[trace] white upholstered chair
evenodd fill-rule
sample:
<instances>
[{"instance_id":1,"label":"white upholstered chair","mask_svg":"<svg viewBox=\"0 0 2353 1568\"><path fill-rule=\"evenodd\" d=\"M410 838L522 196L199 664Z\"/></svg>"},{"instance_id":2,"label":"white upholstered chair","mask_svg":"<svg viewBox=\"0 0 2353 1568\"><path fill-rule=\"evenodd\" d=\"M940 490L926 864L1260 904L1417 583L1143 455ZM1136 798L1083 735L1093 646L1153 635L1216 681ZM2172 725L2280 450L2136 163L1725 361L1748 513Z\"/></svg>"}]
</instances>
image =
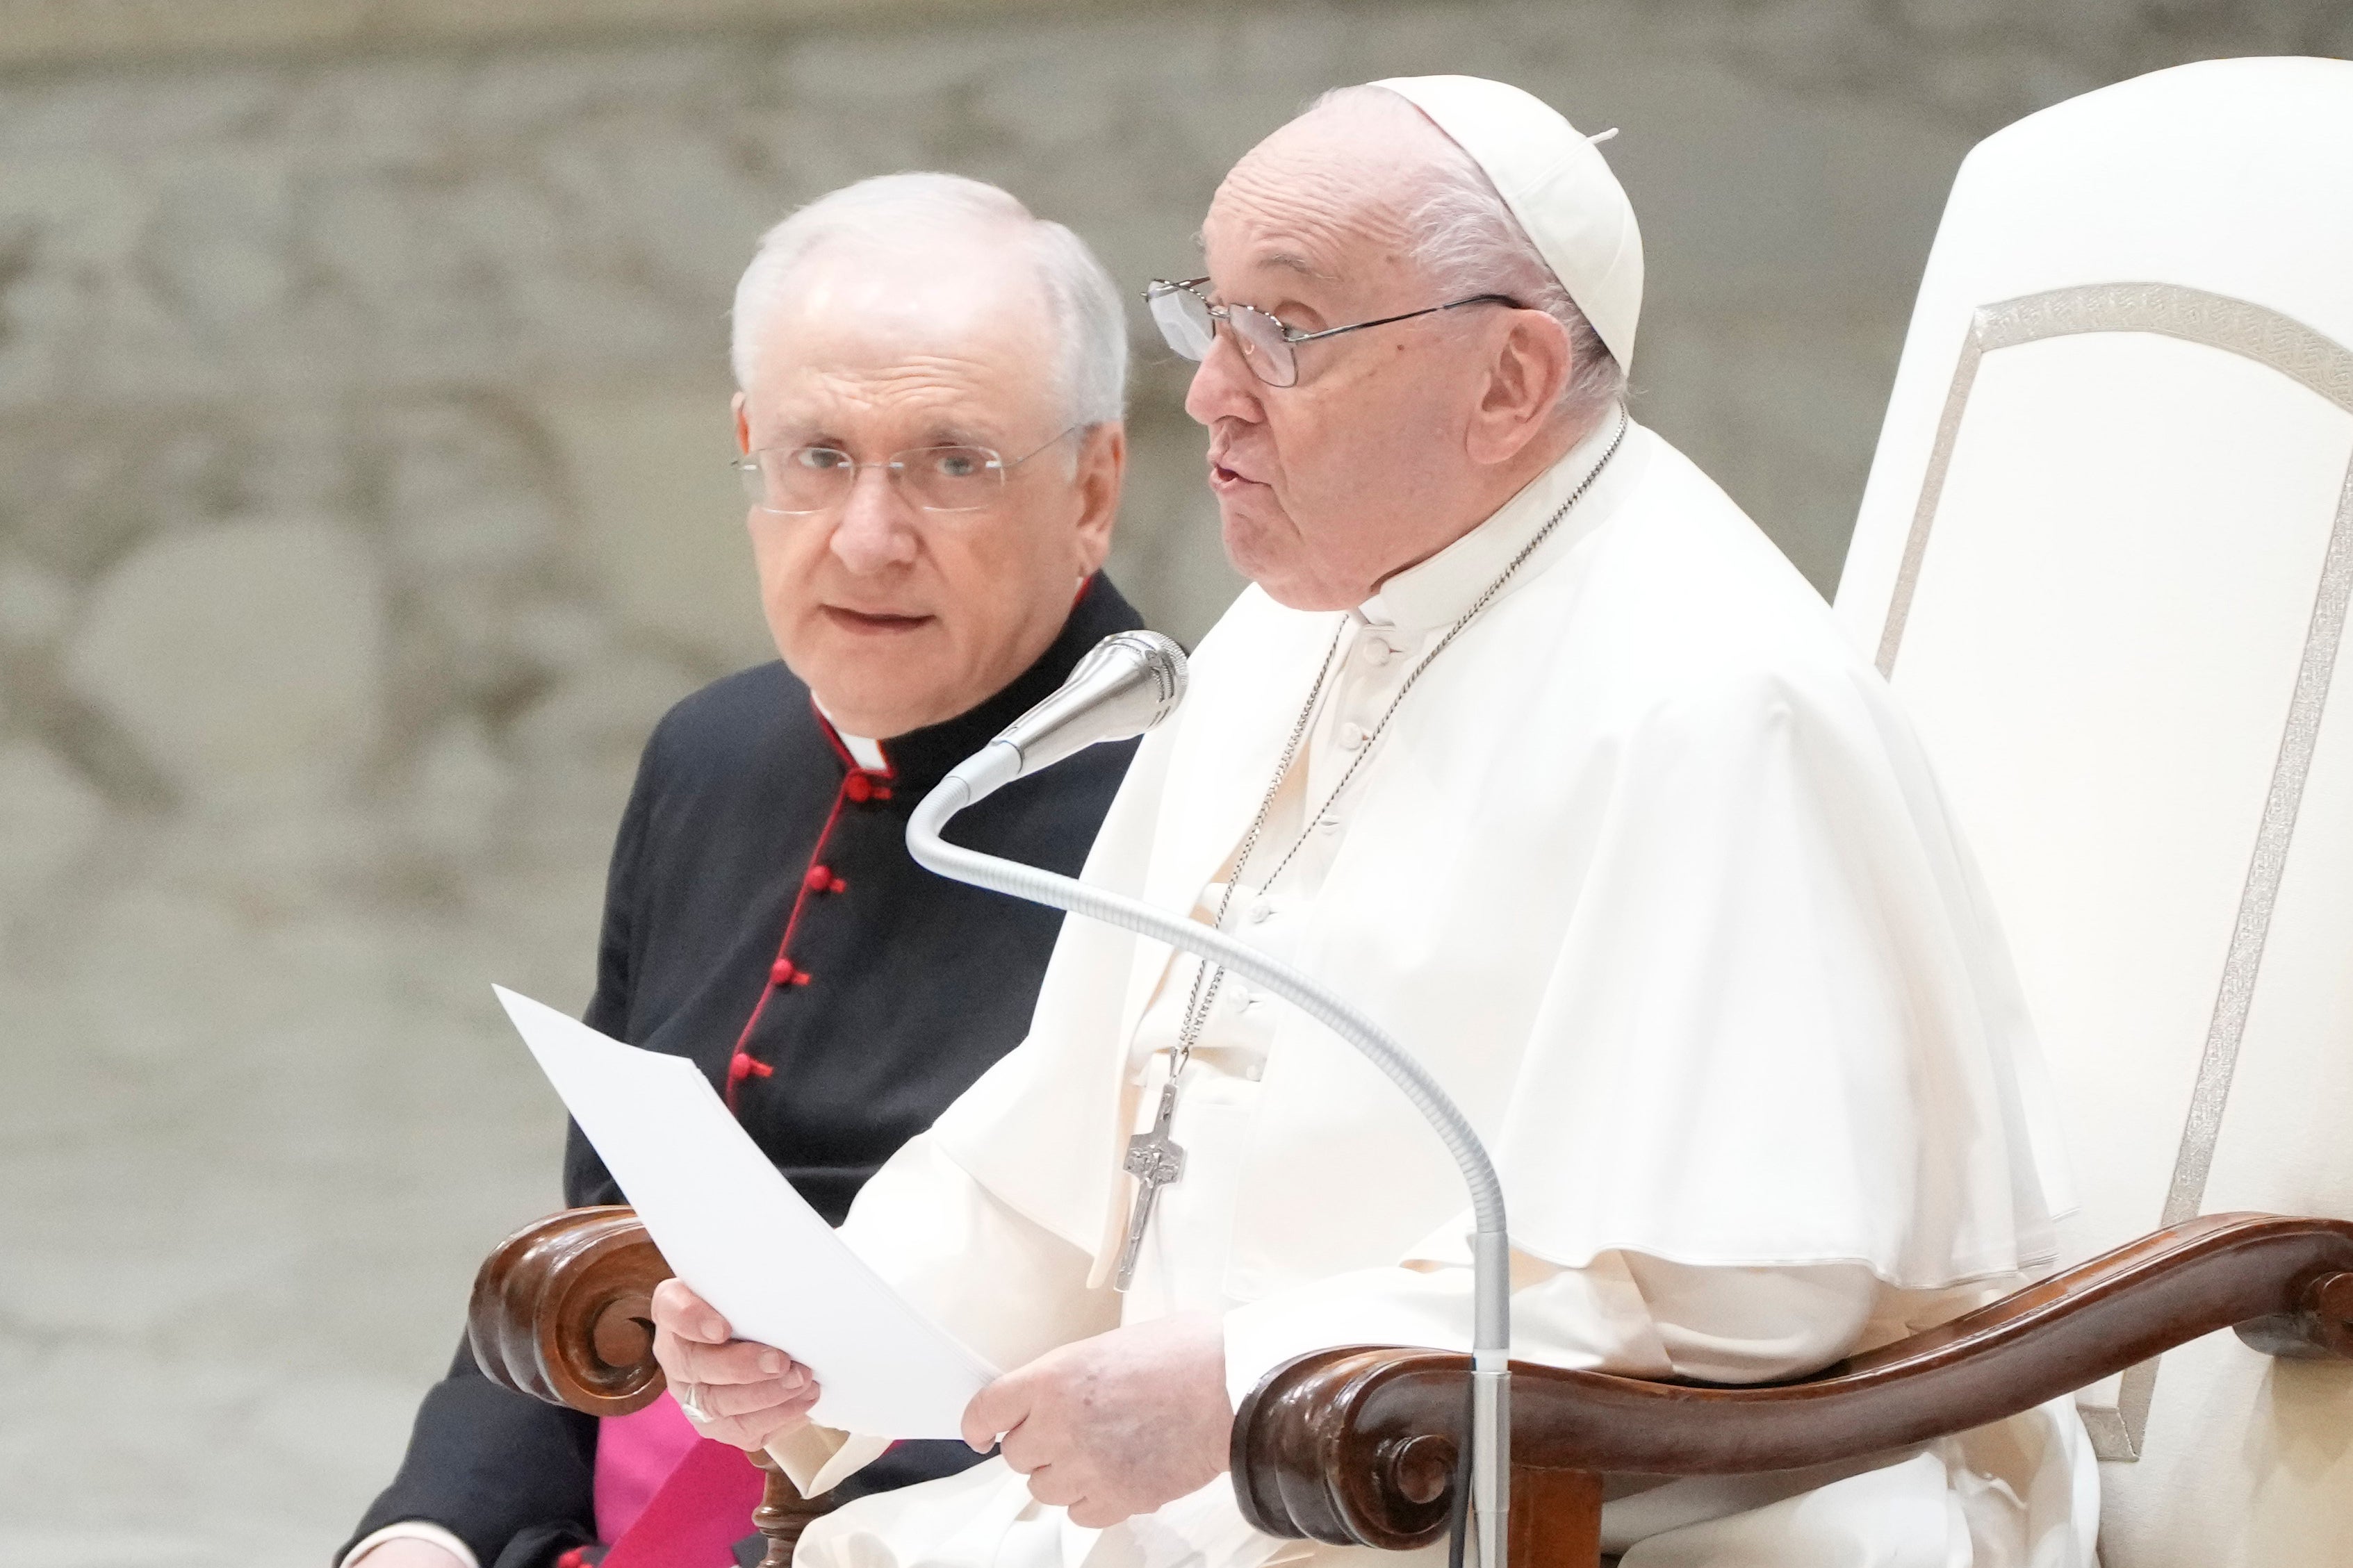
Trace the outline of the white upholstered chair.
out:
<instances>
[{"instance_id":1,"label":"white upholstered chair","mask_svg":"<svg viewBox=\"0 0 2353 1568\"><path fill-rule=\"evenodd\" d=\"M1918 722L2011 942L2063 1107L2082 1208L2071 1224L2072 1262L2197 1214L2236 1209L2353 1217L2353 671L2341 647L2353 574L2353 62L2248 58L2187 66L2124 83L2043 110L1981 143L1962 168L1929 261L1836 605ZM2353 1363L2273 1361L2228 1336L2208 1336L2078 1395L2103 1460L2106 1568L2353 1564Z\"/></svg>"}]
</instances>

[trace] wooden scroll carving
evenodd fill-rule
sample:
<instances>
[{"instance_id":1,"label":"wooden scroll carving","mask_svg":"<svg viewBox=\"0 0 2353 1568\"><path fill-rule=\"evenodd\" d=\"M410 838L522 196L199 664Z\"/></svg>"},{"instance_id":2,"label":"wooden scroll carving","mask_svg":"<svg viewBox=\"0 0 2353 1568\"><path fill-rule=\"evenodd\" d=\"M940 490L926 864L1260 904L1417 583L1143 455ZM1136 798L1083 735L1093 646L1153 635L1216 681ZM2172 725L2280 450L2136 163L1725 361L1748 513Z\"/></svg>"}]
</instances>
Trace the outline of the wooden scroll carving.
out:
<instances>
[{"instance_id":1,"label":"wooden scroll carving","mask_svg":"<svg viewBox=\"0 0 2353 1568\"><path fill-rule=\"evenodd\" d=\"M476 1361L490 1380L518 1392L596 1416L623 1415L647 1406L665 1390L665 1379L654 1355L649 1299L655 1287L673 1273L630 1207L613 1205L567 1210L530 1225L501 1242L479 1269L469 1310L469 1338ZM762 1568L788 1568L801 1530L832 1506L829 1496L806 1500L764 1454L750 1457L765 1473L763 1501L749 1523L768 1539Z\"/></svg>"},{"instance_id":2,"label":"wooden scroll carving","mask_svg":"<svg viewBox=\"0 0 2353 1568\"><path fill-rule=\"evenodd\" d=\"M652 1352L651 1292L672 1273L630 1208L615 1205L565 1211L526 1226L501 1243L479 1269L469 1310L469 1339L477 1363L493 1383L600 1417L627 1415L651 1404L666 1385Z\"/></svg>"},{"instance_id":3,"label":"wooden scroll carving","mask_svg":"<svg viewBox=\"0 0 2353 1568\"><path fill-rule=\"evenodd\" d=\"M2204 1217L2157 1233L1949 1322L1790 1384L1743 1388L1656 1383L1526 1364L1513 1369L1514 1568L1591 1568L1598 1556L1599 1477L1752 1473L1800 1468L1898 1448L2000 1420L2210 1332L2232 1327L2254 1349L2275 1355L2353 1358L2353 1222L2242 1214ZM1395 1550L1424 1545L1442 1535L1451 1513L1457 1446L1466 1419L1467 1357L1426 1350L1346 1349L1313 1352L1274 1371L1243 1404L1232 1433L1233 1479L1245 1518L1266 1533Z\"/></svg>"}]
</instances>

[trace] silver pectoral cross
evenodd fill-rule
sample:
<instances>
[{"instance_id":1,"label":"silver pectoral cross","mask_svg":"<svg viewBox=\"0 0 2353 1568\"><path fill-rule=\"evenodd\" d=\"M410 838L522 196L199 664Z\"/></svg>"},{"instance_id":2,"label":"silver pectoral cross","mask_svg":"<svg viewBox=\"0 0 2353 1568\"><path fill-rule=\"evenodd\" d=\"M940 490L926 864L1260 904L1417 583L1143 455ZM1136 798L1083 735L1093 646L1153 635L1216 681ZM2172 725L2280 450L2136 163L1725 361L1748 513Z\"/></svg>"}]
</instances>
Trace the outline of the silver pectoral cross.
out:
<instances>
[{"instance_id":1,"label":"silver pectoral cross","mask_svg":"<svg viewBox=\"0 0 2353 1568\"><path fill-rule=\"evenodd\" d=\"M1148 1131L1131 1135L1123 1168L1139 1183L1123 1250L1113 1281L1114 1289L1124 1293L1131 1288L1143 1243L1162 1188L1180 1179L1184 1171L1187 1152L1169 1136L1178 1090L1173 1079L1163 1087L1154 1124Z\"/></svg>"}]
</instances>

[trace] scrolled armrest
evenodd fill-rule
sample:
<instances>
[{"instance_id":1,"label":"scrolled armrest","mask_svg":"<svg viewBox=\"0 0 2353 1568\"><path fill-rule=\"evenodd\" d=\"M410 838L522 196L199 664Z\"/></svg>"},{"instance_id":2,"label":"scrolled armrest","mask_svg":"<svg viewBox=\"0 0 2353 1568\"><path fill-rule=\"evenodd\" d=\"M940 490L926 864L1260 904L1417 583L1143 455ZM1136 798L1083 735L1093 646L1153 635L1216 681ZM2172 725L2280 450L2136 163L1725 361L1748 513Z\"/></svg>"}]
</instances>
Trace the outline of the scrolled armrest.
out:
<instances>
[{"instance_id":1,"label":"scrolled armrest","mask_svg":"<svg viewBox=\"0 0 2353 1568\"><path fill-rule=\"evenodd\" d=\"M1992 1423L2073 1391L2211 1331L2234 1327L2254 1349L2283 1355L2353 1357L2353 1223L2245 1214L2208 1216L2161 1231L1920 1334L1856 1357L1806 1381L1761 1388L1660 1383L1515 1363L1512 1391L1514 1466L1601 1475L1715 1475L1795 1469L1884 1452ZM1313 1352L1275 1370L1242 1405L1231 1437L1234 1483L1246 1519L1266 1533L1397 1550L1424 1544L1442 1531L1451 1502L1452 1458L1464 1428L1469 1358L1437 1351L1356 1348Z\"/></svg>"},{"instance_id":2,"label":"scrolled armrest","mask_svg":"<svg viewBox=\"0 0 2353 1568\"><path fill-rule=\"evenodd\" d=\"M1269 1533L1388 1550L1408 1550L1435 1540L1448 1522L1452 1476L1468 1421L1468 1357L1435 1351L1349 1348L1315 1352L1278 1367L1244 1400L1232 1429L1230 1458L1234 1485L1242 1513L1252 1527Z\"/></svg>"},{"instance_id":3,"label":"scrolled armrest","mask_svg":"<svg viewBox=\"0 0 2353 1568\"><path fill-rule=\"evenodd\" d=\"M630 1207L613 1205L567 1210L533 1223L505 1239L485 1260L477 1274L469 1310L469 1341L479 1366L494 1383L598 1417L627 1415L653 1402L666 1384L652 1351L650 1293L671 1271Z\"/></svg>"},{"instance_id":4,"label":"scrolled armrest","mask_svg":"<svg viewBox=\"0 0 2353 1568\"><path fill-rule=\"evenodd\" d=\"M2242 1342L2259 1352L2285 1359L2353 1359L2353 1272L2334 1271L2318 1274L2306 1282L2289 1310L2239 1322L2234 1330Z\"/></svg>"},{"instance_id":5,"label":"scrolled armrest","mask_svg":"<svg viewBox=\"0 0 2353 1568\"><path fill-rule=\"evenodd\" d=\"M1270 1372L1233 1416L1233 1492L1253 1531L1389 1552L1424 1547L1446 1531L1457 1461L1468 1424L1471 1359L1438 1350L1349 1349L1312 1352ZM1512 1444L1521 1441L1515 1419Z\"/></svg>"}]
</instances>

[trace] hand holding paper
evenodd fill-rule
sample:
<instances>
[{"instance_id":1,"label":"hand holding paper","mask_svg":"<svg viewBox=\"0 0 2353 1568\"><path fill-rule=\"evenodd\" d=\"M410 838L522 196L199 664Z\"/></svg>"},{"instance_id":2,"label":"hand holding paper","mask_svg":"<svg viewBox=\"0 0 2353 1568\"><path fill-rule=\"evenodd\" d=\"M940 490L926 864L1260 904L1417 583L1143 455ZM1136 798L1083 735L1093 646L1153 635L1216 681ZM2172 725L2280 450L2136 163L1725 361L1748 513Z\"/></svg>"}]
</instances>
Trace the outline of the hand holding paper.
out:
<instances>
[{"instance_id":1,"label":"hand holding paper","mask_svg":"<svg viewBox=\"0 0 2353 1568\"><path fill-rule=\"evenodd\" d=\"M776 1348L808 1368L821 1389L810 1418L828 1427L887 1438L955 1437L966 1402L997 1374L905 1300L860 1260L761 1153L691 1061L622 1045L541 1004L499 987L498 998L681 1281L723 1317L736 1337Z\"/></svg>"},{"instance_id":2,"label":"hand holding paper","mask_svg":"<svg viewBox=\"0 0 2353 1568\"><path fill-rule=\"evenodd\" d=\"M673 1393L702 1435L749 1450L766 1448L806 1426L820 1389L809 1370L777 1349L735 1337L723 1316L676 1278L662 1281L653 1293L652 1314L656 1329L654 1349Z\"/></svg>"}]
</instances>

